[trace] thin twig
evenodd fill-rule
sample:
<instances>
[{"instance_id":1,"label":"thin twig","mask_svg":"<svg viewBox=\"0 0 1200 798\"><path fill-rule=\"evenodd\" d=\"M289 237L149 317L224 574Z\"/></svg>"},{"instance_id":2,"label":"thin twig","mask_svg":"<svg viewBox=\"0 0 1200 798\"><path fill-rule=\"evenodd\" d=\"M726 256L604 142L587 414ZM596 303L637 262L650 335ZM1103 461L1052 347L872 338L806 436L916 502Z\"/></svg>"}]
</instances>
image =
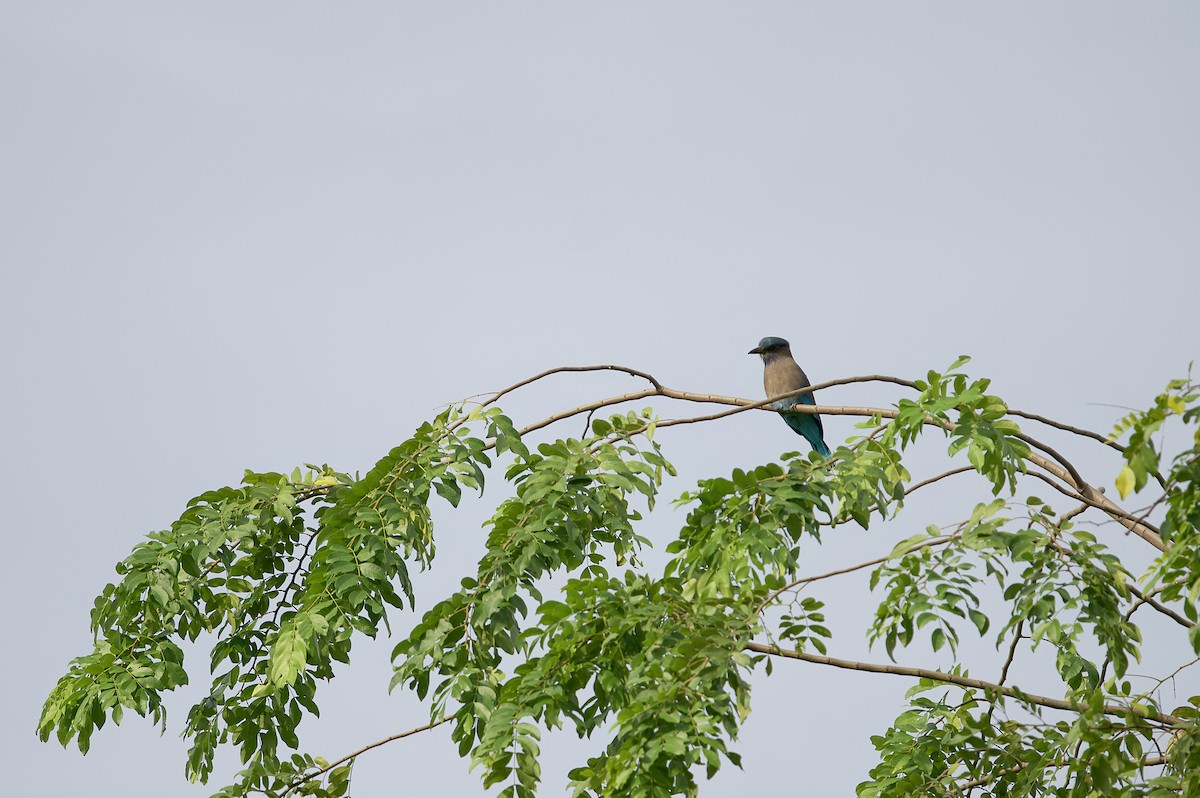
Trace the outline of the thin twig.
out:
<instances>
[{"instance_id":1,"label":"thin twig","mask_svg":"<svg viewBox=\"0 0 1200 798\"><path fill-rule=\"evenodd\" d=\"M782 594L801 585L810 583L861 570L887 561L893 557L889 554L872 560L821 574L797 579L773 592L760 605L755 612L759 612ZM938 538L932 538L914 545L906 550L906 554L910 552L933 546L944 545L958 539L959 534L946 537Z\"/></svg>"},{"instance_id":2,"label":"thin twig","mask_svg":"<svg viewBox=\"0 0 1200 798\"><path fill-rule=\"evenodd\" d=\"M611 364L588 366L565 366L548 369L540 373L509 386L495 393L480 406L485 407L495 403L505 395L525 386L549 376L560 373L570 373L600 371L615 371L624 373L647 380L657 389L663 389L661 383L653 376L643 371L623 366Z\"/></svg>"},{"instance_id":3,"label":"thin twig","mask_svg":"<svg viewBox=\"0 0 1200 798\"><path fill-rule=\"evenodd\" d=\"M706 416L660 421L657 428L713 420L749 410L762 408L784 399L833 385L882 380L900 381L896 378L872 375L836 380L756 402L734 397L693 393L666 388L645 390L586 404L551 416L521 430L523 435L569 417L609 405L657 395L687 401L733 405L733 409ZM1033 471L1067 495L1089 503L1108 514L1128 529L1161 551L1168 549L1155 527L1126 512L1083 479L1069 462L1049 446L1027 435L1019 434L1022 440L1050 455L1057 463L1031 451L1028 460L1058 478L1076 492L1069 492ZM897 419L899 410L872 407L811 405L797 403L789 408L789 412L829 415L848 415ZM951 431L957 426L952 422L928 417L924 423Z\"/></svg>"},{"instance_id":4,"label":"thin twig","mask_svg":"<svg viewBox=\"0 0 1200 798\"><path fill-rule=\"evenodd\" d=\"M923 487L954 475L974 470L973 466L963 466L945 472L917 483L905 489L904 494L906 496Z\"/></svg>"},{"instance_id":5,"label":"thin twig","mask_svg":"<svg viewBox=\"0 0 1200 798\"><path fill-rule=\"evenodd\" d=\"M974 471L974 467L970 465L952 469L903 489L902 497L906 498L918 489L935 483L945 478L959 474ZM840 521L822 521L817 525L835 528L851 522L855 519L847 517ZM874 505L868 509L868 514L882 509L879 505ZM889 503L883 507L889 507L893 505Z\"/></svg>"},{"instance_id":6,"label":"thin twig","mask_svg":"<svg viewBox=\"0 0 1200 798\"><path fill-rule=\"evenodd\" d=\"M453 719L452 715L438 721L399 733L366 745L361 748L318 770L305 775L289 784L287 788L281 794L281 798L291 793L300 786L330 771L368 751L394 741L433 729Z\"/></svg>"},{"instance_id":7,"label":"thin twig","mask_svg":"<svg viewBox=\"0 0 1200 798\"><path fill-rule=\"evenodd\" d=\"M1028 693L1011 687L955 674L927 669L893 665L884 665L846 660L751 642L744 645L747 650L851 670L898 675L914 678L924 679L976 689L997 692L1021 701L1066 711L1079 712L1086 711L1089 707L1085 704ZM1168 726L1184 726L1184 719L1169 714L1155 712L1136 706L1104 705L1101 710L1105 714L1124 717L1130 714Z\"/></svg>"},{"instance_id":8,"label":"thin twig","mask_svg":"<svg viewBox=\"0 0 1200 798\"><path fill-rule=\"evenodd\" d=\"M299 575L304 569L312 544L317 539L317 530L309 530L310 533L301 554L297 559L295 568L290 574L287 582L279 594L280 600L276 607L272 617L271 626L277 628L278 617L288 599L288 595L292 588L296 585Z\"/></svg>"},{"instance_id":9,"label":"thin twig","mask_svg":"<svg viewBox=\"0 0 1200 798\"><path fill-rule=\"evenodd\" d=\"M959 790L963 791L986 785L1001 777L1019 772L1029 767L1029 763L1020 763L1014 766L994 771L986 775L961 784L956 786ZM1143 768L1164 766L1170 762L1172 758L1165 756L1146 756L1141 761L1139 766ZM1061 767L1068 763L1064 760L1054 760L1043 764L1039 767Z\"/></svg>"},{"instance_id":10,"label":"thin twig","mask_svg":"<svg viewBox=\"0 0 1200 798\"><path fill-rule=\"evenodd\" d=\"M997 681L997 685L1004 685L1015 656L1019 642L1023 639L1023 633L1024 619L1022 619L1017 626L999 677ZM992 720L997 704L993 701L987 710L986 721L990 727Z\"/></svg>"},{"instance_id":11,"label":"thin twig","mask_svg":"<svg viewBox=\"0 0 1200 798\"><path fill-rule=\"evenodd\" d=\"M1028 474L1040 479L1068 497L1078 500L1104 512L1129 530L1164 553L1168 548L1155 525L1142 521L1105 498L1103 494L1093 488L1093 497L1088 497L1073 489L1066 488L1044 475L1031 470ZM1061 479L1063 475L1050 471Z\"/></svg>"},{"instance_id":12,"label":"thin twig","mask_svg":"<svg viewBox=\"0 0 1200 798\"><path fill-rule=\"evenodd\" d=\"M1007 656L1002 668L997 684L1004 685L1011 666L1014 660L1017 647L1021 639L1023 639L1023 632L1024 618L1018 624Z\"/></svg>"},{"instance_id":13,"label":"thin twig","mask_svg":"<svg viewBox=\"0 0 1200 798\"><path fill-rule=\"evenodd\" d=\"M549 376L561 373L572 373L596 371L617 371L647 380L657 390L666 390L660 381L652 375L639 369L613 364L602 364L587 366L565 366L548 369L494 393L481 406L488 406L495 403L504 396L518 389ZM1010 415L1037 421L1052 427L1094 440L1119 452L1124 452L1125 448L1100 433L1063 423L1038 414L1009 407L1006 412ZM892 383L916 390L916 383L910 380L886 375L870 375L867 380ZM814 392L821 389L847 383L846 381L834 380L814 386L789 394L785 398ZM861 377L853 381L864 381Z\"/></svg>"},{"instance_id":14,"label":"thin twig","mask_svg":"<svg viewBox=\"0 0 1200 798\"><path fill-rule=\"evenodd\" d=\"M1129 619L1138 608L1143 605L1149 606L1187 629L1191 629L1195 624L1168 607L1155 600L1151 595L1141 593L1135 586L1127 584L1130 592L1139 599L1125 615L1125 621Z\"/></svg>"},{"instance_id":15,"label":"thin twig","mask_svg":"<svg viewBox=\"0 0 1200 798\"><path fill-rule=\"evenodd\" d=\"M1037 414L1008 408L1007 414L1037 421L1052 427L1090 438L1119 452L1124 453L1125 448L1103 435L1096 432L1062 423Z\"/></svg>"}]
</instances>

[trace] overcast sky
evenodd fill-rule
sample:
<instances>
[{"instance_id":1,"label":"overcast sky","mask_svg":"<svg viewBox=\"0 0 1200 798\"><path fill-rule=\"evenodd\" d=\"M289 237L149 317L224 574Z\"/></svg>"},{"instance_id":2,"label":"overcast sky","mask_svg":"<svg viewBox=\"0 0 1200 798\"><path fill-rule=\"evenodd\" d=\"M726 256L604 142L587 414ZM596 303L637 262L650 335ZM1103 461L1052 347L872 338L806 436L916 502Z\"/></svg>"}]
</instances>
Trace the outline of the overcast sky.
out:
<instances>
[{"instance_id":1,"label":"overcast sky","mask_svg":"<svg viewBox=\"0 0 1200 798\"><path fill-rule=\"evenodd\" d=\"M194 494L239 480L243 469L286 470L306 461L363 471L441 405L562 364L620 363L650 371L674 388L758 398L761 366L744 353L764 335L786 336L814 381L872 372L917 376L966 352L1011 405L1107 431L1122 411L1107 405L1143 405L1200 352L1200 5L1193 3L552 3L72 2L3 0L0 4L0 315L6 547L2 738L6 791L13 795L208 795L224 782L190 788L183 780L182 719L204 687L205 653L190 655L194 684L173 698L166 737L132 715L99 733L87 758L33 736L40 704L71 658L89 650L88 611L118 562L146 532L167 526ZM755 679L754 710L738 743L746 770L727 767L701 794L724 797L806 787L815 795L850 794L874 761L869 740L903 709L904 680L781 663L773 677ZM301 728L310 751L334 757L426 719L411 695L386 696L391 642L356 646L353 667L320 691L323 718ZM361 759L353 784L358 798L398 794L484 795L441 729L382 748ZM668 493L798 447L784 426L767 414L742 414L721 425L664 432L663 443L683 472ZM453 588L479 551L492 494L440 519L438 566L418 585L421 610ZM640 385L617 376L561 377L510 404L518 421ZM884 660L862 641L861 614L873 606L861 580L831 600L831 615L861 618L833 641L831 654ZM948 506L911 506L907 526L859 536L834 564L955 516ZM599 744L578 745L568 731L546 741L544 795L561 795L566 773ZM825 392L827 404L892 403L892 391L854 386ZM1073 448L1093 481L1111 485L1115 461L1087 447ZM920 452L913 469L931 473L943 463L938 444ZM831 445L852 433L849 419L829 419ZM664 544L676 520L666 513L651 528ZM695 412L660 404L664 416Z\"/></svg>"}]
</instances>

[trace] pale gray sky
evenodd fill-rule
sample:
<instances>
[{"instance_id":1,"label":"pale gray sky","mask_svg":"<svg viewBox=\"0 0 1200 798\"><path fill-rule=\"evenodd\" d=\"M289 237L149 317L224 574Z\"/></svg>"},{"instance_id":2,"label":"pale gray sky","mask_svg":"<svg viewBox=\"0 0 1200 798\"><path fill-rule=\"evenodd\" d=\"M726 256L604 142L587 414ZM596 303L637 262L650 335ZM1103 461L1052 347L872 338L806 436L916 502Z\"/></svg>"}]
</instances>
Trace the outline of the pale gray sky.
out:
<instances>
[{"instance_id":1,"label":"pale gray sky","mask_svg":"<svg viewBox=\"0 0 1200 798\"><path fill-rule=\"evenodd\" d=\"M1097 404L1141 405L1200 352L1196 321L1200 258L1200 6L1189 2L944 3L163 3L0 1L0 234L4 484L8 485L3 680L10 690L0 740L8 791L15 795L208 795L222 783L189 788L183 780L182 718L204 684L204 654L192 654L194 684L174 700L166 738L134 716L97 734L88 757L34 739L39 704L71 657L87 651L90 603L140 536L170 523L191 495L239 480L243 468L286 471L305 460L364 470L442 403L504 385L552 365L615 362L644 369L680 389L758 397L761 366L744 353L765 334L787 336L814 381L871 372L916 376L965 352L1013 405L1106 430L1121 411ZM738 744L746 771L728 766L702 793L722 797L806 785L813 794L849 794L873 762L869 739L901 711L906 681L783 664L755 684L754 711ZM422 709L403 692L387 698L389 641L356 647L354 668L321 691L323 718L302 728L309 750L333 757L424 721ZM778 420L761 413L662 437L683 473L668 494L798 446ZM485 794L438 731L383 748L362 759L354 780L358 798L435 789L448 796ZM490 496L442 519L438 568L418 585L423 609L453 587L480 547ZM518 419L630 388L629 379L564 377L510 406ZM832 543L831 563L956 516L937 503L911 507L906 527ZM568 731L546 741L544 795L561 795L566 771L587 756ZM826 597L836 618L872 607L862 582ZM826 403L893 402L890 391L846 387L822 396ZM847 626L830 653L882 660ZM1077 448L1092 478L1111 485L1114 461ZM936 444L917 454L913 471L940 463ZM831 444L850 433L849 421L829 421ZM665 514L654 535L665 542L673 520Z\"/></svg>"}]
</instances>

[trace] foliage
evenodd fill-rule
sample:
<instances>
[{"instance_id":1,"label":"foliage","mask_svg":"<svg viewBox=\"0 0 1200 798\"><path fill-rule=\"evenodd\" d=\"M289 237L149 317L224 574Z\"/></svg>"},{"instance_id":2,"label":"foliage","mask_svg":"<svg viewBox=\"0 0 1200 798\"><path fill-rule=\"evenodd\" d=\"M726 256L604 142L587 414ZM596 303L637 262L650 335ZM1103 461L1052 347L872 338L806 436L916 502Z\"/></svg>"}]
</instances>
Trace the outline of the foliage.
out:
<instances>
[{"instance_id":1,"label":"foliage","mask_svg":"<svg viewBox=\"0 0 1200 798\"><path fill-rule=\"evenodd\" d=\"M410 569L434 564L433 493L456 507L465 489L482 491L494 457L505 456L504 480L513 487L487 523L486 549L474 573L408 627L393 650L393 686L412 690L428 703L430 726L447 722L459 751L502 796L533 796L539 785L542 732L570 725L579 736L608 735L605 750L569 773L575 796L695 795L699 776L742 761L730 747L749 712L752 676L783 658L911 677L908 708L874 742L880 761L858 788L859 796L964 795L1200 795L1200 695L1168 708L1163 695L1198 658L1135 690L1129 670L1147 647L1134 612L1157 614L1200 655L1200 389L1189 380L1172 381L1148 411L1124 418L1113 435L1124 462L1115 483L1123 499L1156 484L1161 491L1140 517L1105 499L1058 453L1026 434L987 380L966 377L963 357L942 373L931 371L891 408L858 409L861 432L830 456L787 454L780 461L701 481L675 503L685 516L664 568L654 574L638 557L650 543L642 529L673 469L654 435L663 422L650 409L593 420L586 436L530 444L533 427L521 432L494 404L452 406L421 427L359 479L324 465L281 474L247 472L241 485L203 493L168 530L152 533L117 568L119 581L106 587L91 610L95 650L73 661L46 701L37 734L88 750L92 733L129 710L166 724L163 694L189 681L181 644L211 635L211 687L187 715L187 778L207 782L218 747L237 747L244 770L217 795L348 795L353 756L332 763L302 750L301 721L318 713L317 686L350 658L355 639L387 633L414 601ZM802 574L802 551L846 523L889 533L910 492L967 470L982 478L988 494L961 523L881 544L881 556L826 574ZM893 660L903 651L951 658L949 670L846 662L827 656L834 637L813 584L867 568L881 601L865 632ZM949 458L965 454L966 465L916 484L903 462L907 449L930 434L946 436ZM1008 681L1021 654L1050 651L1061 687L1057 695L1037 696ZM975 679L957 659L963 632L972 630L1006 653L998 679ZM1127 540L1156 546L1150 567L1136 568L1114 551ZM1174 424L1188 429L1193 446L1169 457L1157 435ZM1085 512L1139 532L1128 539L1082 523ZM1027 489L1048 482L1070 503L1056 508ZM655 386L648 394L715 401ZM600 401L555 419L608 406Z\"/></svg>"}]
</instances>

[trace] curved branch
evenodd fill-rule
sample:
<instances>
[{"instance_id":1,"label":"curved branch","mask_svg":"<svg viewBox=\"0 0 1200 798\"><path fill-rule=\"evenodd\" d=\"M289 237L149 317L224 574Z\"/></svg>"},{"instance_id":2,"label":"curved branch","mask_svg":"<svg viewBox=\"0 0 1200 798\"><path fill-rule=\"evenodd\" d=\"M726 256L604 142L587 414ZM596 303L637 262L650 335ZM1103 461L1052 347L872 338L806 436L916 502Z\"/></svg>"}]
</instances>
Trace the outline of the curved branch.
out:
<instances>
[{"instance_id":1,"label":"curved branch","mask_svg":"<svg viewBox=\"0 0 1200 798\"><path fill-rule=\"evenodd\" d=\"M433 729L453 719L452 715L438 721L405 731L371 743L335 761L316 771L305 775L289 784L281 794L281 798L293 792L302 785L317 778L368 751L394 741Z\"/></svg>"},{"instance_id":2,"label":"curved branch","mask_svg":"<svg viewBox=\"0 0 1200 798\"><path fill-rule=\"evenodd\" d=\"M784 593L801 585L810 583L861 570L888 561L894 557L890 554L885 556L851 566L808 577L799 578L771 593L759 606L755 612L761 611L767 605ZM906 550L904 554L929 547L948 544L958 539L959 535L955 534L947 537L933 538L917 543Z\"/></svg>"},{"instance_id":3,"label":"curved branch","mask_svg":"<svg viewBox=\"0 0 1200 798\"><path fill-rule=\"evenodd\" d=\"M645 371L615 364L602 364L589 366L565 366L548 369L498 391L481 405L487 407L511 392L554 374L599 371L616 371L647 380L654 387L645 391L626 394L586 405L557 414L524 430L532 431L582 412L591 413L605 406L657 395L682 400L735 405L736 409L709 416L663 422L660 427L715 419L752 409L762 408L784 399L793 398L834 386L864 382L882 382L900 385L915 390L917 386L914 381L892 376L877 374L831 380L758 402L752 402L734 397L698 394L667 388L657 378ZM1040 415L1007 407L1007 414L1032 420L1094 440L1123 453L1124 447L1095 432L1056 421ZM1094 501L1093 490L1068 460L1051 447L1024 433L1017 433L1016 437L1048 454L1062 466L1070 476L1074 487ZM795 408L803 412L818 412L817 405ZM1106 499L1100 502L1101 510L1116 506ZM829 408L820 408L819 412L836 415L848 413L838 413Z\"/></svg>"},{"instance_id":4,"label":"curved branch","mask_svg":"<svg viewBox=\"0 0 1200 798\"><path fill-rule=\"evenodd\" d=\"M838 659L822 655L784 649L774 646L750 642L745 645L746 649L759 653L802 660L808 662L846 669L911 677L1000 693L1018 700L1065 711L1080 712L1088 710L1087 705L1056 698L1027 693L1011 687L955 674L927 669L893 665L885 665ZM1136 706L1106 705L1102 709L1104 714L1124 717L1130 714L1168 726L1181 726L1185 723L1183 719L1169 714L1150 711Z\"/></svg>"},{"instance_id":5,"label":"curved branch","mask_svg":"<svg viewBox=\"0 0 1200 798\"><path fill-rule=\"evenodd\" d=\"M1044 476L1033 472L1028 472L1048 482L1063 493L1100 509L1129 530L1159 550L1165 552L1169 549L1162 539L1157 528L1122 509L1081 478L1072 467L1070 473L1062 466L1042 456L1031 451L1028 460L1056 477L1075 492L1068 492ZM869 415L896 419L899 411L879 408L868 408L869 414L863 413L864 408L844 408L809 405L799 405L791 409L792 412L816 412L832 415ZM1021 433L1021 439L1049 453L1065 464L1065 459L1051 448ZM926 424L952 430L955 425L951 422L944 422L928 417Z\"/></svg>"},{"instance_id":6,"label":"curved branch","mask_svg":"<svg viewBox=\"0 0 1200 798\"><path fill-rule=\"evenodd\" d=\"M1015 657L1016 651L1020 641L1023 637L1024 618L1018 624L1014 632L1014 636L997 682L1000 686L1005 683L1010 669Z\"/></svg>"},{"instance_id":7,"label":"curved branch","mask_svg":"<svg viewBox=\"0 0 1200 798\"><path fill-rule=\"evenodd\" d=\"M903 495L907 496L918 489L934 483L948 477L974 470L973 466L967 466L959 467L942 473L933 477L924 480L905 489Z\"/></svg>"},{"instance_id":8,"label":"curved branch","mask_svg":"<svg viewBox=\"0 0 1200 798\"><path fill-rule=\"evenodd\" d=\"M1092 439L1121 453L1125 452L1125 447L1096 432L1073 426L1036 414L1009 408L1007 414L1037 421L1052 427Z\"/></svg>"},{"instance_id":9,"label":"curved branch","mask_svg":"<svg viewBox=\"0 0 1200 798\"><path fill-rule=\"evenodd\" d=\"M482 403L484 407L495 403L502 397L529 384L559 373L574 373L600 371L616 371L649 381L657 392L666 395L672 393L653 375L641 370L616 364L600 364L585 366L564 366L548 369L493 393L489 399ZM1061 430L1094 440L1123 454L1125 448L1100 433L1060 422L1042 415L1008 407L1007 414L1036 421ZM814 392L826 388L854 382L873 381L896 384L916 390L917 386L914 381L892 376L878 374L829 381L767 400L766 405L780 398L789 398Z\"/></svg>"},{"instance_id":10,"label":"curved branch","mask_svg":"<svg viewBox=\"0 0 1200 798\"><path fill-rule=\"evenodd\" d=\"M570 366L550 369L499 391L485 405L495 401L505 394L550 375L565 372L596 371L607 370L618 371L649 380L654 387L582 405L553 415L520 430L523 435L581 413L589 413L606 406L657 396L692 402L731 405L732 409L707 416L662 421L656 426L663 427L713 420L749 410L764 408L780 400L813 393L817 390L840 385L867 382L884 382L915 388L915 382L885 375L870 375L832 380L785 394L754 402L736 397L694 393L667 388L651 375L638 370L616 365ZM1164 552L1168 548L1156 529L1130 515L1085 481L1072 464L1051 447L1023 433L1018 433L1018 437L1031 446L1040 449L1057 462L1053 463L1044 456L1031 452L1029 460L1062 481L1080 494L1080 498L1107 513L1132 532ZM899 411L882 408L797 404L789 410L796 412L888 418L896 418ZM951 422L928 418L925 423L952 431L955 425Z\"/></svg>"},{"instance_id":11,"label":"curved branch","mask_svg":"<svg viewBox=\"0 0 1200 798\"><path fill-rule=\"evenodd\" d=\"M1038 448L1049 455L1065 469L1071 478L1072 483L1079 489L1081 493L1086 492L1090 487L1076 469L1072 463L1050 446L1039 441L1023 433L1017 432L1014 436L1032 447Z\"/></svg>"},{"instance_id":12,"label":"curved branch","mask_svg":"<svg viewBox=\"0 0 1200 798\"><path fill-rule=\"evenodd\" d=\"M1099 491L1094 491L1093 496L1101 501L1090 498L1075 490L1065 488L1048 477L1037 472L1031 471L1027 474L1040 479L1065 495L1104 512L1123 526L1163 552L1169 550L1160 535L1157 527L1129 513L1105 498Z\"/></svg>"},{"instance_id":13,"label":"curved branch","mask_svg":"<svg viewBox=\"0 0 1200 798\"><path fill-rule=\"evenodd\" d=\"M952 469L907 487L902 492L902 497L906 498L917 490L946 478L963 473L970 472L975 470L973 466L968 465ZM828 526L832 528L851 522L853 519L848 518L841 521L826 521L820 522L819 526ZM873 505L867 512L874 512L882 509L877 505ZM887 503L884 507L890 507L893 503Z\"/></svg>"},{"instance_id":14,"label":"curved branch","mask_svg":"<svg viewBox=\"0 0 1200 798\"><path fill-rule=\"evenodd\" d=\"M605 407L630 401L662 395L660 391L653 389L647 389L640 391L607 398L575 407L552 415L519 430L518 434L522 436L582 413L589 413ZM485 449L493 448L496 443L492 442L486 445Z\"/></svg>"},{"instance_id":15,"label":"curved branch","mask_svg":"<svg viewBox=\"0 0 1200 798\"><path fill-rule=\"evenodd\" d=\"M753 402L741 398L707 394L698 394L666 388L645 390L593 402L551 416L521 430L522 435L575 415L622 402L658 396L693 402L733 405L733 409L710 415L662 421L657 424L658 428L713 420L749 410L763 408L780 400L834 385L882 380L892 382L901 382L896 378L872 375L836 380L767 399ZM1061 492L1092 505L1108 514L1128 529L1161 551L1168 550L1157 529L1125 511L1084 480L1070 463L1051 447L1020 432L1019 437L1028 444L1044 451L1058 462L1031 451L1028 460L1058 478L1076 493L1070 493L1055 485ZM859 406L836 406L795 404L789 412L888 418L897 418L899 410ZM925 423L951 431L957 426L950 422L927 417Z\"/></svg>"},{"instance_id":16,"label":"curved branch","mask_svg":"<svg viewBox=\"0 0 1200 798\"><path fill-rule=\"evenodd\" d=\"M1131 584L1126 584L1130 591L1138 599L1127 613L1124 620L1128 620L1139 607L1143 605L1148 606L1187 629L1191 629L1195 624L1168 607L1155 600L1151 595L1143 593Z\"/></svg>"},{"instance_id":17,"label":"curved branch","mask_svg":"<svg viewBox=\"0 0 1200 798\"><path fill-rule=\"evenodd\" d=\"M513 384L496 392L486 401L481 404L485 407L494 404L505 395L525 386L549 376L560 373L571 373L601 371L615 371L624 373L647 380L659 391L663 388L660 382L652 375L643 371L623 366L611 364L583 366L563 366L549 369Z\"/></svg>"},{"instance_id":18,"label":"curved branch","mask_svg":"<svg viewBox=\"0 0 1200 798\"><path fill-rule=\"evenodd\" d=\"M657 387L611 397L584 404L562 411L521 429L519 433L523 435L580 414L593 412L604 407L656 396L690 402L729 405L732 409L713 414L685 419L664 420L656 424L657 428L714 420L750 410L763 409L780 400L791 398L834 386L868 382L882 382L910 386L914 384L910 381L885 375L866 375L832 380L777 396L755 401L737 397L689 392L665 387L655 381ZM873 415L876 408L841 408L841 412L834 412L826 406L821 412L829 411L830 415ZM597 370L603 368L611 368L633 372L619 367L564 367L549 371L518 384L525 385L546 374L551 374L561 370ZM801 405L805 412L815 406Z\"/></svg>"},{"instance_id":19,"label":"curved branch","mask_svg":"<svg viewBox=\"0 0 1200 798\"><path fill-rule=\"evenodd\" d=\"M666 390L656 377L642 370L615 364L599 364L584 366L564 366L548 369L493 393L482 405L487 406L495 403L505 395L547 377L561 373L573 373L599 371L616 371L647 380L657 390ZM1011 407L1006 410L1008 414L1040 422L1052 427L1094 440L1119 452L1124 452L1125 448L1100 433L1063 423L1038 414L1019 410ZM866 378L851 378L851 380L834 380L803 389L787 396L796 396L853 381L861 381L865 379L896 384L913 389L917 388L915 381L884 375L870 375Z\"/></svg>"}]
</instances>

